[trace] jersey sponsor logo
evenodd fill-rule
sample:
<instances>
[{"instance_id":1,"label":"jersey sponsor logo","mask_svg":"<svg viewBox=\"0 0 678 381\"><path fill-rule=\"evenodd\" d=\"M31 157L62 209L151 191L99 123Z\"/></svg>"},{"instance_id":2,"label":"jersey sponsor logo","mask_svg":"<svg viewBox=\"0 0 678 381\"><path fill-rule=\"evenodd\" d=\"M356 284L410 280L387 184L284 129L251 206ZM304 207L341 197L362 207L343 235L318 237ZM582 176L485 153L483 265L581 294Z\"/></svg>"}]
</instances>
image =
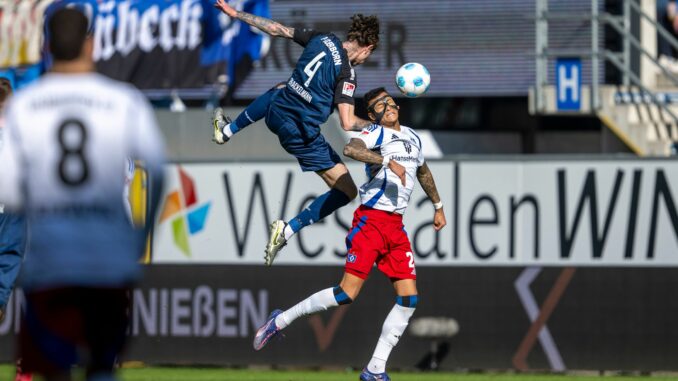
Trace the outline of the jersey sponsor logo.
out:
<instances>
[{"instance_id":1,"label":"jersey sponsor logo","mask_svg":"<svg viewBox=\"0 0 678 381\"><path fill-rule=\"evenodd\" d=\"M353 97L354 93L356 87L355 84L349 82L345 82L343 86L342 93L342 94L346 95L350 97Z\"/></svg>"},{"instance_id":2,"label":"jersey sponsor logo","mask_svg":"<svg viewBox=\"0 0 678 381\"><path fill-rule=\"evenodd\" d=\"M392 159L390 160L394 160L398 162L418 162L418 161L416 157L399 155L393 155L389 157Z\"/></svg>"},{"instance_id":3,"label":"jersey sponsor logo","mask_svg":"<svg viewBox=\"0 0 678 381\"><path fill-rule=\"evenodd\" d=\"M349 252L346 257L346 261L349 263L355 263L357 260L357 254L356 254Z\"/></svg>"},{"instance_id":4,"label":"jersey sponsor logo","mask_svg":"<svg viewBox=\"0 0 678 381\"><path fill-rule=\"evenodd\" d=\"M201 232L204 228L211 202L198 205L197 193L194 181L181 167L178 167L180 182L180 188L168 194L166 198L159 222L162 223L171 217L175 217L171 221L174 244L188 257L192 256L189 243L189 237Z\"/></svg>"}]
</instances>

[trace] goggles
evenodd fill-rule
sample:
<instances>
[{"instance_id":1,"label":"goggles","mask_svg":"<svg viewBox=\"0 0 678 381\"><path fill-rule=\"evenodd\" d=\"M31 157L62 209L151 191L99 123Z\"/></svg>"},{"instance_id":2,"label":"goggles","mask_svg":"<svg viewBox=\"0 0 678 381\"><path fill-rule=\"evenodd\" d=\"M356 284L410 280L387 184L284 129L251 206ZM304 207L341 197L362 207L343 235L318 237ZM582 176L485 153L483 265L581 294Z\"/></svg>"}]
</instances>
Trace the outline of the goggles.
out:
<instances>
[{"instance_id":1,"label":"goggles","mask_svg":"<svg viewBox=\"0 0 678 381\"><path fill-rule=\"evenodd\" d=\"M398 110L398 107L393 98L389 95L385 95L378 98L368 106L368 111L372 112L375 115L377 123L380 123L388 107Z\"/></svg>"}]
</instances>

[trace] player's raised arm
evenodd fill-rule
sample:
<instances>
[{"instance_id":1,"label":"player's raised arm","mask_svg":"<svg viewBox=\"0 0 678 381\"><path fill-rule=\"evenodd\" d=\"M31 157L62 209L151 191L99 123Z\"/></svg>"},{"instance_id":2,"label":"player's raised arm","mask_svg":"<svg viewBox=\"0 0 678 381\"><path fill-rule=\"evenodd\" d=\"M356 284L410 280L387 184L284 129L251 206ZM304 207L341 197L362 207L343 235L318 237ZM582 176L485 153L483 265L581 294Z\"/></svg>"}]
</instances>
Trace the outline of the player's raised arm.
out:
<instances>
[{"instance_id":1,"label":"player's raised arm","mask_svg":"<svg viewBox=\"0 0 678 381\"><path fill-rule=\"evenodd\" d=\"M363 119L356 116L354 112L354 105L347 103L340 103L336 105L339 112L340 123L342 128L346 131L359 131L367 127L373 123Z\"/></svg>"},{"instance_id":2,"label":"player's raised arm","mask_svg":"<svg viewBox=\"0 0 678 381\"><path fill-rule=\"evenodd\" d=\"M446 225L446 220L442 206L442 203L432 174L426 163L422 163L424 164L417 169L417 178L424 191L434 205L435 210L434 219L434 228L438 231Z\"/></svg>"},{"instance_id":3,"label":"player's raised arm","mask_svg":"<svg viewBox=\"0 0 678 381\"><path fill-rule=\"evenodd\" d=\"M363 162L367 164L380 165L386 166L399 177L403 186L406 184L405 168L394 160L385 159L384 157L369 149L363 140L355 138L352 138L345 147L343 152L345 156L351 157L355 160Z\"/></svg>"},{"instance_id":4,"label":"player's raised arm","mask_svg":"<svg viewBox=\"0 0 678 381\"><path fill-rule=\"evenodd\" d=\"M288 27L270 19L258 16L248 13L242 11L238 11L229 5L226 0L217 0L214 5L219 10L231 17L245 22L250 25L255 27L272 36L292 39L294 35L294 28Z\"/></svg>"}]
</instances>

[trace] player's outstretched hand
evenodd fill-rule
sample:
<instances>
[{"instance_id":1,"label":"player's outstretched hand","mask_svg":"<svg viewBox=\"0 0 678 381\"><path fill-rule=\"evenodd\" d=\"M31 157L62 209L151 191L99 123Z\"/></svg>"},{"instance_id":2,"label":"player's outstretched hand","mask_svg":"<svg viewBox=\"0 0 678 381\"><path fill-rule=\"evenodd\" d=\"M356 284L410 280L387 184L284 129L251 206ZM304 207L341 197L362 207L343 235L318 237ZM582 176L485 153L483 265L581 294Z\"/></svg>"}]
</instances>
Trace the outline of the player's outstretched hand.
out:
<instances>
[{"instance_id":1,"label":"player's outstretched hand","mask_svg":"<svg viewBox=\"0 0 678 381\"><path fill-rule=\"evenodd\" d=\"M218 0L214 3L214 7L220 10L224 13L233 18L235 18L237 14L237 11L228 4L226 0Z\"/></svg>"},{"instance_id":2,"label":"player's outstretched hand","mask_svg":"<svg viewBox=\"0 0 678 381\"><path fill-rule=\"evenodd\" d=\"M405 168L394 160L392 160L388 162L388 168L399 177L403 186L406 186L406 178L405 174L406 172Z\"/></svg>"},{"instance_id":3,"label":"player's outstretched hand","mask_svg":"<svg viewBox=\"0 0 678 381\"><path fill-rule=\"evenodd\" d=\"M434 219L433 221L435 230L437 231L441 230L445 225L446 227L446 218L443 210L442 208L436 210L434 215Z\"/></svg>"}]
</instances>

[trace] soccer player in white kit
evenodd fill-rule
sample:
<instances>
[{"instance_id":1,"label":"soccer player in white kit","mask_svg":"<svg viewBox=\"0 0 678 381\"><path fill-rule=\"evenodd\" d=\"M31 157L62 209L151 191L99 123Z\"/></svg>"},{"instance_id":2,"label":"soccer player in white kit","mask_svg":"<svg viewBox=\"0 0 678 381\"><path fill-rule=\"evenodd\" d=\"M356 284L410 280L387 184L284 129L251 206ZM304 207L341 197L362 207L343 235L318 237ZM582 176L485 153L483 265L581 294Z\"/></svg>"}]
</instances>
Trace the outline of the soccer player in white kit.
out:
<instances>
[{"instance_id":1,"label":"soccer player in white kit","mask_svg":"<svg viewBox=\"0 0 678 381\"><path fill-rule=\"evenodd\" d=\"M368 115L374 124L363 131L345 146L344 155L365 163L369 179L360 189L361 206L354 213L353 226L346 238L347 252L344 276L339 285L319 291L286 311L274 310L267 321L257 332L253 343L255 350L259 350L297 318L351 302L355 299L374 265L391 280L397 296L395 304L385 321L373 356L359 378L364 381L386 381L390 379L386 372L386 362L392 350L405 330L417 304L416 271L411 246L402 222L402 217L408 204L416 178L434 205L434 228L438 231L447 224L433 176L424 160L421 139L411 128L400 125L397 104L384 88L377 88L366 93L365 100L368 107Z\"/></svg>"},{"instance_id":2,"label":"soccer player in white kit","mask_svg":"<svg viewBox=\"0 0 678 381\"><path fill-rule=\"evenodd\" d=\"M79 10L62 7L47 20L47 42L54 61L51 71L33 84L16 93L7 107L5 117L5 140L0 155L0 199L9 209L24 212L30 228L29 249L24 263L21 281L26 297L26 311L19 336L19 351L24 369L42 375L48 380L70 380L71 366L87 359L87 380L114 381L113 364L124 343L127 326L128 290L141 278L140 260L152 217L144 229L134 229L128 220L123 203L124 172L121 164L129 157L141 160L147 169L151 183L150 216L154 213L161 191L165 157L163 139L148 101L132 86L112 80L95 73L92 57L93 39L88 32L88 20ZM84 350L87 356L78 358Z\"/></svg>"}]
</instances>

